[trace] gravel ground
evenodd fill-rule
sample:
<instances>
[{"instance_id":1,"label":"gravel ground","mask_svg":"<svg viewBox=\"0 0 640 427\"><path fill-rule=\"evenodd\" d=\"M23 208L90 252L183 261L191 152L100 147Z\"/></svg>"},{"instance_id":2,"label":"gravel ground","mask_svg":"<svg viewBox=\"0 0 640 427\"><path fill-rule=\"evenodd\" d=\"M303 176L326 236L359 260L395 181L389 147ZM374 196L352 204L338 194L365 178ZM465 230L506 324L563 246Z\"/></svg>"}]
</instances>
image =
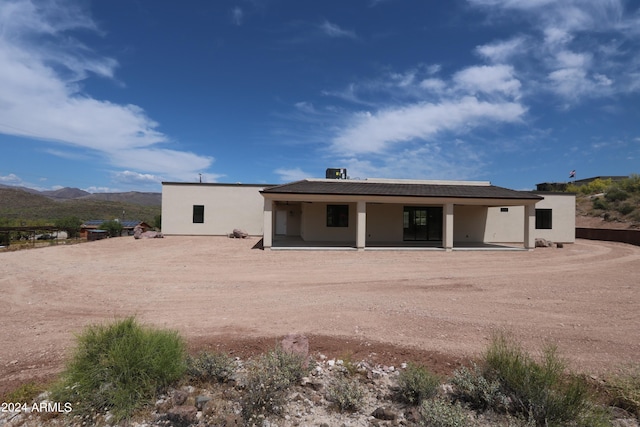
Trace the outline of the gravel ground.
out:
<instances>
[{"instance_id":1,"label":"gravel ground","mask_svg":"<svg viewBox=\"0 0 640 427\"><path fill-rule=\"evenodd\" d=\"M146 324L178 330L194 349L210 348L225 349L242 357L274 347L278 338L291 332L309 335L311 352L321 351L331 358L349 354L355 359L367 357L378 363L396 363L414 360L424 362L440 373L449 371L484 351L494 331L509 331L533 352L546 342L554 342L575 370L598 375L626 363L640 360L640 246L580 240L563 248L539 248L532 252L337 251L264 251L252 248L259 241L208 237L169 237L162 239L139 240L120 238L75 245L0 253L0 395L26 380L47 379L59 372L74 343L74 336L87 325L133 315Z\"/></svg>"}]
</instances>

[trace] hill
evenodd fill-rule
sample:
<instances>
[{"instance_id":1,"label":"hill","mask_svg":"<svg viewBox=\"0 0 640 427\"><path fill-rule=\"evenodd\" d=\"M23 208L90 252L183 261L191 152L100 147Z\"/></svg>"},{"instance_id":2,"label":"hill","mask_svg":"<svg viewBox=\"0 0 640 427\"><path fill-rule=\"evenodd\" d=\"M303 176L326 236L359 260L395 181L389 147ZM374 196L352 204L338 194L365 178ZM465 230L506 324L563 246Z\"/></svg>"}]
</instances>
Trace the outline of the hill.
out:
<instances>
[{"instance_id":1,"label":"hill","mask_svg":"<svg viewBox=\"0 0 640 427\"><path fill-rule=\"evenodd\" d=\"M640 175L632 175L627 179L620 181L603 180L597 179L587 185L578 186L570 185L567 191L576 193L576 226L587 228L611 228L615 229L640 228Z\"/></svg>"},{"instance_id":2,"label":"hill","mask_svg":"<svg viewBox=\"0 0 640 427\"><path fill-rule=\"evenodd\" d=\"M119 193L99 193L89 194L79 197L79 199L84 200L104 201L115 202L120 202L143 206L153 207L157 207L161 206L161 193L143 192L139 192L131 191L133 192Z\"/></svg>"},{"instance_id":3,"label":"hill","mask_svg":"<svg viewBox=\"0 0 640 427\"><path fill-rule=\"evenodd\" d=\"M59 200L79 198L83 196L90 195L91 193L81 190L77 188L72 188L66 187L61 189L50 191L43 191L39 193L53 199L61 199Z\"/></svg>"},{"instance_id":4,"label":"hill","mask_svg":"<svg viewBox=\"0 0 640 427\"><path fill-rule=\"evenodd\" d=\"M162 214L160 202L155 205L135 204L135 198L128 196L122 197L126 201L121 201L118 196L113 196L111 200L103 200L85 195L80 198L66 199L53 199L40 193L32 193L19 189L5 186L0 188L0 222L10 225L18 225L22 222L48 222L67 217L74 216L83 221L93 219L108 219L123 218L123 210L125 219L141 220L153 224L155 216ZM148 203L151 198L145 198L143 202Z\"/></svg>"}]
</instances>

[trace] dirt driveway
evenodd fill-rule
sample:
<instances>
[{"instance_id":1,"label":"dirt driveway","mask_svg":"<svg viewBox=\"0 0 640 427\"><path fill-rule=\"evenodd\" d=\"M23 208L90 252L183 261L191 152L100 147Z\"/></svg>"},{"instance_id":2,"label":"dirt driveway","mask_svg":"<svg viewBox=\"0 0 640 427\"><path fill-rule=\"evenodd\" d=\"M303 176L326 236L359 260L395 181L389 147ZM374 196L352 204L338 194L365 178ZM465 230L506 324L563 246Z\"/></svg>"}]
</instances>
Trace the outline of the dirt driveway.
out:
<instances>
[{"instance_id":1,"label":"dirt driveway","mask_svg":"<svg viewBox=\"0 0 640 427\"><path fill-rule=\"evenodd\" d=\"M264 251L252 248L258 239L237 240L218 237L171 237L149 240L126 238L0 254L0 393L26 380L47 377L60 370L77 334L85 325L135 314L143 323L180 330L194 348L215 347L244 354L275 346L276 337L297 331L311 336L311 350L401 361L420 359L446 371L465 358L482 353L495 330L508 330L533 351L546 341L554 342L577 370L597 374L630 361L640 362L640 246L581 240L562 249L542 248L529 252L339 251Z\"/></svg>"}]
</instances>

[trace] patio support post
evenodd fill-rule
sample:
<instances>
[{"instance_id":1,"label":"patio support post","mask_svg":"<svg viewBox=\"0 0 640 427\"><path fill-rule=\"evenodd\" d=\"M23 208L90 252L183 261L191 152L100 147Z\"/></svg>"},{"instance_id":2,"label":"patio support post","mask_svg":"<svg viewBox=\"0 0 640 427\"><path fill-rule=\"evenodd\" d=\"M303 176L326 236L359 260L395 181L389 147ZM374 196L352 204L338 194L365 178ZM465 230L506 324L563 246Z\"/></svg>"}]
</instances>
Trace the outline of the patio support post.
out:
<instances>
[{"instance_id":1,"label":"patio support post","mask_svg":"<svg viewBox=\"0 0 640 427\"><path fill-rule=\"evenodd\" d=\"M443 239L443 245L446 251L452 251L453 247L454 219L453 213L454 211L454 203L449 203L444 205L443 214L443 230L444 234Z\"/></svg>"},{"instance_id":2,"label":"patio support post","mask_svg":"<svg viewBox=\"0 0 640 427\"><path fill-rule=\"evenodd\" d=\"M264 200L263 223L263 249L271 249L272 245L273 233L273 201L269 199L265 198Z\"/></svg>"},{"instance_id":3,"label":"patio support post","mask_svg":"<svg viewBox=\"0 0 640 427\"><path fill-rule=\"evenodd\" d=\"M525 206L524 229L524 248L528 250L533 250L535 246L535 238L534 234L535 228L535 204L529 204Z\"/></svg>"},{"instance_id":4,"label":"patio support post","mask_svg":"<svg viewBox=\"0 0 640 427\"><path fill-rule=\"evenodd\" d=\"M366 241L366 202L362 201L357 201L357 214L356 237L356 246L358 250L364 250Z\"/></svg>"}]
</instances>

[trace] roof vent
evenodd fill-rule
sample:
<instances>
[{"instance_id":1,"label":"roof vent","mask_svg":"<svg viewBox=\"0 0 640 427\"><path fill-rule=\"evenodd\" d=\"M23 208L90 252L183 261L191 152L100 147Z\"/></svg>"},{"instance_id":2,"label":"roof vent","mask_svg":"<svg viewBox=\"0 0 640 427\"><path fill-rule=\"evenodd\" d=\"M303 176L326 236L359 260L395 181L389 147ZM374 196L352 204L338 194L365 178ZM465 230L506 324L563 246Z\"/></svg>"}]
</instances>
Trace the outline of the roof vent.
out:
<instances>
[{"instance_id":1,"label":"roof vent","mask_svg":"<svg viewBox=\"0 0 640 427\"><path fill-rule=\"evenodd\" d=\"M326 169L326 179L347 179L347 170L344 168L330 168Z\"/></svg>"}]
</instances>

